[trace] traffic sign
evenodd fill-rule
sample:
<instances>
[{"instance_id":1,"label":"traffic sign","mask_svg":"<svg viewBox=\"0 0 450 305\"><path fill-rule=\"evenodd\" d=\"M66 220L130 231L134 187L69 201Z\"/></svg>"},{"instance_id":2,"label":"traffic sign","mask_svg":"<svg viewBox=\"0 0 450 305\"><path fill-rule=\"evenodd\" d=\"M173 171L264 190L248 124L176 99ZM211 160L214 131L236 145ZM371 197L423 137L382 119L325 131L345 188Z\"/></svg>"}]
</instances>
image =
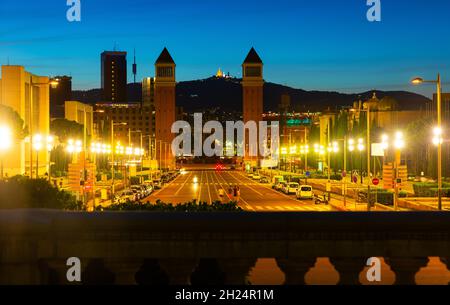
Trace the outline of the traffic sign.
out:
<instances>
[{"instance_id":1,"label":"traffic sign","mask_svg":"<svg viewBox=\"0 0 450 305\"><path fill-rule=\"evenodd\" d=\"M358 179L356 175L354 176L353 177L353 182L356 183L357 183Z\"/></svg>"},{"instance_id":2,"label":"traffic sign","mask_svg":"<svg viewBox=\"0 0 450 305\"><path fill-rule=\"evenodd\" d=\"M305 175L308 177L312 176L311 175L310 171L306 171Z\"/></svg>"},{"instance_id":3,"label":"traffic sign","mask_svg":"<svg viewBox=\"0 0 450 305\"><path fill-rule=\"evenodd\" d=\"M375 186L379 184L380 182L381 181L377 178L373 178L372 181L373 185L375 185Z\"/></svg>"},{"instance_id":4,"label":"traffic sign","mask_svg":"<svg viewBox=\"0 0 450 305\"><path fill-rule=\"evenodd\" d=\"M346 171L342 171L342 177L346 177L347 174Z\"/></svg>"}]
</instances>

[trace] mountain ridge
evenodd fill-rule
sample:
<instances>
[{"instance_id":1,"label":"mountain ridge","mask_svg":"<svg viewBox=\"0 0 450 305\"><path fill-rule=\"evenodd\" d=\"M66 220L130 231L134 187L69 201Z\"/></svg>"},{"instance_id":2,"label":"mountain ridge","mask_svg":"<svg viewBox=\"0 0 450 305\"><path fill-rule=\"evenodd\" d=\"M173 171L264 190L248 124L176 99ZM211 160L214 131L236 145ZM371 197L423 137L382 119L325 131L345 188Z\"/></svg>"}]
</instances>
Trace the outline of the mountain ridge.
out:
<instances>
[{"instance_id":1,"label":"mountain ridge","mask_svg":"<svg viewBox=\"0 0 450 305\"><path fill-rule=\"evenodd\" d=\"M386 97L394 98L397 101L399 110L418 110L423 109L430 100L424 96L412 92L404 91L392 91L372 90L364 92L350 94L333 91L325 91L313 90L309 91L278 84L271 82L264 83L264 111L277 111L281 98L281 94L288 94L291 98L291 105L293 110L305 112L308 111L312 112L330 109L334 110L343 107L348 107L352 106L354 102L360 99L364 101L370 99L375 92L379 99ZM241 79L235 78L221 78L211 77L209 78L178 82L176 88L176 105L182 107L188 112L199 111L210 108L220 108L226 111L234 111L242 109L242 94ZM72 92L73 99L92 104L101 101L101 89L91 89L89 90L76 90ZM129 102L138 102L141 100L142 90L140 83L131 83L127 85L127 94Z\"/></svg>"}]
</instances>

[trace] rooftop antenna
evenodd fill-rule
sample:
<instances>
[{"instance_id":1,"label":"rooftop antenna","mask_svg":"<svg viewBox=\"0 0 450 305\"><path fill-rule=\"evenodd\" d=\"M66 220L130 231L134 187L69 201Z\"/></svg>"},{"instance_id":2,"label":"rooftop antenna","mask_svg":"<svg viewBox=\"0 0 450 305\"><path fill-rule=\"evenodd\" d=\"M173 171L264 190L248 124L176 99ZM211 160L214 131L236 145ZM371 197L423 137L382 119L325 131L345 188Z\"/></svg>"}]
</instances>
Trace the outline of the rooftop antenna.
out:
<instances>
[{"instance_id":1,"label":"rooftop antenna","mask_svg":"<svg viewBox=\"0 0 450 305\"><path fill-rule=\"evenodd\" d=\"M136 61L136 55L135 55L136 53L134 48L134 62L132 66L132 70L134 78L134 83L136 83L137 66Z\"/></svg>"},{"instance_id":2,"label":"rooftop antenna","mask_svg":"<svg viewBox=\"0 0 450 305\"><path fill-rule=\"evenodd\" d=\"M117 44L118 43L114 42L114 46L113 50L116 51Z\"/></svg>"}]
</instances>

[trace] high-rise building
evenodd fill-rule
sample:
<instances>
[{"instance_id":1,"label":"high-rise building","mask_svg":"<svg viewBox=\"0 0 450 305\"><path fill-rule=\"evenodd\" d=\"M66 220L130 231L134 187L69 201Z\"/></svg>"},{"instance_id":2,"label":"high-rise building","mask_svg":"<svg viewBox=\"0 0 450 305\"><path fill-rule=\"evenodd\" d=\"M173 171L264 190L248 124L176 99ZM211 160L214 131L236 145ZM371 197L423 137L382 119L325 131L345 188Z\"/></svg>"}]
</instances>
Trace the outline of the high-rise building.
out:
<instances>
[{"instance_id":1,"label":"high-rise building","mask_svg":"<svg viewBox=\"0 0 450 305\"><path fill-rule=\"evenodd\" d=\"M142 104L143 108L148 109L149 109L149 111L148 116L150 120L148 123L150 127L150 133L154 138L155 134L155 99L154 101L155 93L155 78L153 77L147 77L143 79L142 84Z\"/></svg>"},{"instance_id":2,"label":"high-rise building","mask_svg":"<svg viewBox=\"0 0 450 305\"><path fill-rule=\"evenodd\" d=\"M243 72L242 73L243 78L242 82L243 92L243 119L244 123L251 121L255 122L257 126L262 119L263 107L263 87L264 83L263 76L263 62L253 47L252 47L242 65ZM246 130L245 139L245 162L250 163L252 167L257 165L258 158L254 157L249 157L249 153L252 152L257 153L258 147L259 131L257 134L257 141L249 141L249 135L248 130Z\"/></svg>"},{"instance_id":3,"label":"high-rise building","mask_svg":"<svg viewBox=\"0 0 450 305\"><path fill-rule=\"evenodd\" d=\"M49 117L49 78L44 76L38 76L26 71L23 66L16 66L9 65L1 67L0 92L0 104L10 107L20 116L28 130L33 136L33 145L35 149L39 143L40 148L38 152L30 146L30 141L24 141L24 139L15 139L11 148L2 156L4 161L4 173L9 176L33 173L33 177L36 177L36 167L40 176L44 175L48 171L49 161L49 153L46 148L48 143L46 143L49 133L50 118Z\"/></svg>"},{"instance_id":4,"label":"high-rise building","mask_svg":"<svg viewBox=\"0 0 450 305\"><path fill-rule=\"evenodd\" d=\"M127 62L126 57L127 53L118 51L104 51L101 55L101 86L103 93L103 100L108 102L127 103Z\"/></svg>"},{"instance_id":5,"label":"high-rise building","mask_svg":"<svg viewBox=\"0 0 450 305\"><path fill-rule=\"evenodd\" d=\"M164 48L155 63L155 73L156 77L155 84L155 122L156 152L156 158L161 166L165 168L174 168L175 165L173 156L171 150L171 144L174 137L173 133L171 131L171 127L175 120L175 88L176 84L175 69L176 65L170 54L166 48Z\"/></svg>"},{"instance_id":6,"label":"high-rise building","mask_svg":"<svg viewBox=\"0 0 450 305\"><path fill-rule=\"evenodd\" d=\"M54 87L50 87L50 118L64 118L65 113L64 106L66 101L70 101L72 98L72 77L68 76L57 76L54 78L58 79L58 86Z\"/></svg>"}]
</instances>

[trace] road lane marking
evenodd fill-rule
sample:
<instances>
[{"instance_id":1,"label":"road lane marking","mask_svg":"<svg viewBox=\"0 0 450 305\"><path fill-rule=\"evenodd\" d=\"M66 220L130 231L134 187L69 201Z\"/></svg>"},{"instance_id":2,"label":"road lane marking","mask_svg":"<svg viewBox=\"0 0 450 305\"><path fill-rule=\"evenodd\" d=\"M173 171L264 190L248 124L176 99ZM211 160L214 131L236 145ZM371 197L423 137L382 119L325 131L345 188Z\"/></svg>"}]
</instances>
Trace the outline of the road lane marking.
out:
<instances>
[{"instance_id":1,"label":"road lane marking","mask_svg":"<svg viewBox=\"0 0 450 305\"><path fill-rule=\"evenodd\" d=\"M182 183L181 187L176 191L174 195L177 196L178 194L185 185L192 175L193 173L191 172L185 180L184 183Z\"/></svg>"},{"instance_id":2,"label":"road lane marking","mask_svg":"<svg viewBox=\"0 0 450 305\"><path fill-rule=\"evenodd\" d=\"M210 187L209 180L209 174L207 171L206 176L207 181L208 187L207 185L209 200L210 204L212 204L212 202L210 189L209 185Z\"/></svg>"},{"instance_id":3,"label":"road lane marking","mask_svg":"<svg viewBox=\"0 0 450 305\"><path fill-rule=\"evenodd\" d=\"M201 171L201 176L199 185L198 190L198 198L197 202L200 203L201 195L202 186L203 180L203 173L205 172Z\"/></svg>"}]
</instances>

